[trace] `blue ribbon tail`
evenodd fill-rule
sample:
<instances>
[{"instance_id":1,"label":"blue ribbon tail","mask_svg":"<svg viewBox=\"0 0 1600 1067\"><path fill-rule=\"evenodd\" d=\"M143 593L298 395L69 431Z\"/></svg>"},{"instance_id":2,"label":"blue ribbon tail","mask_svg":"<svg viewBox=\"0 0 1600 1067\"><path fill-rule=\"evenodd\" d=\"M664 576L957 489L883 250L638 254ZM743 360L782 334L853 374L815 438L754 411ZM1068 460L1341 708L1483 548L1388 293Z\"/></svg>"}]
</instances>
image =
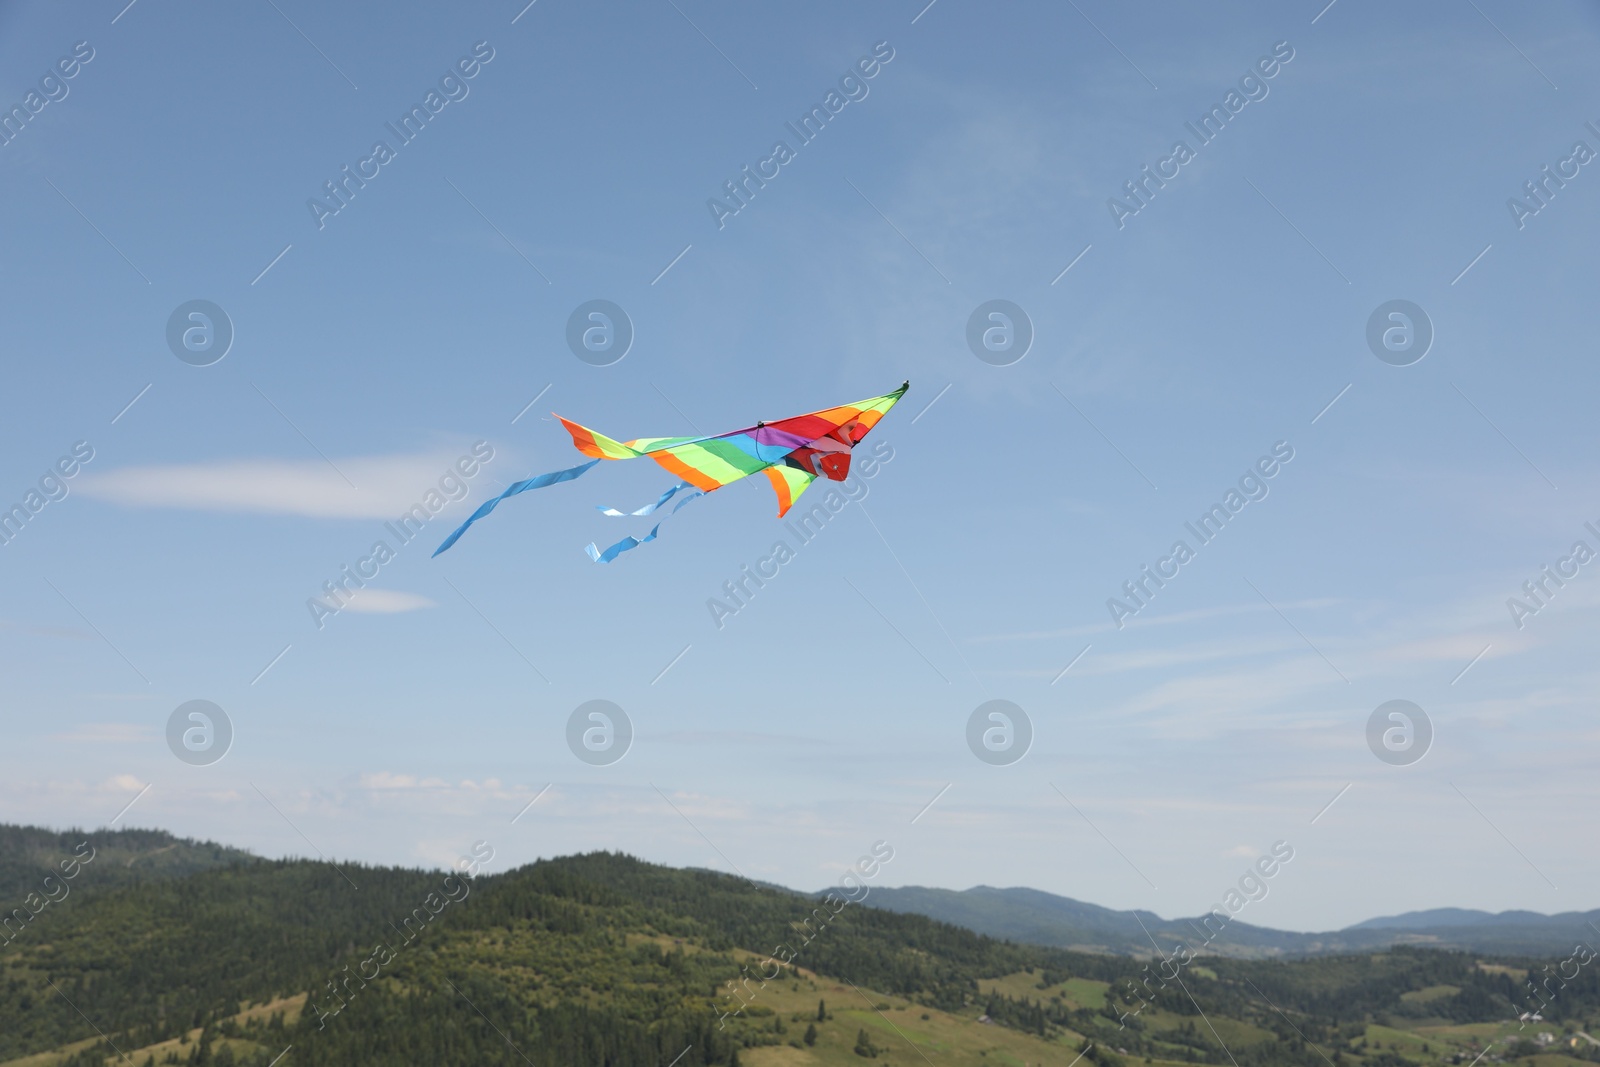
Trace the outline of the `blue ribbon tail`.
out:
<instances>
[{"instance_id":1,"label":"blue ribbon tail","mask_svg":"<svg viewBox=\"0 0 1600 1067\"><path fill-rule=\"evenodd\" d=\"M609 563L622 553L654 540L658 537L658 532L661 524L659 522L644 538L636 538L630 535L615 543L602 552L593 542L586 546L586 551L593 561L599 563Z\"/></svg>"},{"instance_id":2,"label":"blue ribbon tail","mask_svg":"<svg viewBox=\"0 0 1600 1067\"><path fill-rule=\"evenodd\" d=\"M657 539L660 528L666 520L659 521L642 539L630 536L624 538L602 551L593 542L586 546L586 552L595 563L609 563L625 552ZM674 514L690 501L705 494L701 491L697 491L681 499L670 514ZM679 488L692 488L686 483L676 487L646 510L652 511L661 506Z\"/></svg>"},{"instance_id":3,"label":"blue ribbon tail","mask_svg":"<svg viewBox=\"0 0 1600 1067\"><path fill-rule=\"evenodd\" d=\"M601 461L596 459L576 467L539 475L514 483L499 495L485 502L453 532L445 540L432 554L433 558L450 548L472 524L491 513L502 500L529 490L537 489L578 478Z\"/></svg>"},{"instance_id":4,"label":"blue ribbon tail","mask_svg":"<svg viewBox=\"0 0 1600 1067\"><path fill-rule=\"evenodd\" d=\"M682 490L693 488L688 482L680 482L667 490L654 502L631 512L624 512L613 508L600 506L596 508L602 513L610 517L644 516L649 515L661 507L677 493Z\"/></svg>"}]
</instances>

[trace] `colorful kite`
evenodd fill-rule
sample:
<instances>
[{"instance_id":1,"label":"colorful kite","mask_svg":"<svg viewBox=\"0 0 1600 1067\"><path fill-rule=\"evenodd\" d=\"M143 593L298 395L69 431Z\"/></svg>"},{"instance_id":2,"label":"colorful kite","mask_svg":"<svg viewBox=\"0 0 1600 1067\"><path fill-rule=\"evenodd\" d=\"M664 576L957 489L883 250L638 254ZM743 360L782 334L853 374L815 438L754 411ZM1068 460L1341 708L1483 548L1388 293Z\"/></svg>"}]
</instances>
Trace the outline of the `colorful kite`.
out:
<instances>
[{"instance_id":1,"label":"colorful kite","mask_svg":"<svg viewBox=\"0 0 1600 1067\"><path fill-rule=\"evenodd\" d=\"M681 491L694 489L673 508L674 515L688 501L757 472L765 472L778 497L778 516L782 518L817 476L843 482L849 474L851 451L909 389L908 381L891 393L850 404L706 437L640 438L623 444L557 415L580 452L593 458L589 463L519 481L483 504L437 548L434 557L450 548L472 524L490 513L506 497L578 478L603 459L619 460L647 456L682 479L652 503L628 513L604 506L598 509L608 516L643 516L655 512ZM591 542L586 551L595 562L610 562L623 552L657 539L660 521L643 538L627 537L602 551Z\"/></svg>"}]
</instances>

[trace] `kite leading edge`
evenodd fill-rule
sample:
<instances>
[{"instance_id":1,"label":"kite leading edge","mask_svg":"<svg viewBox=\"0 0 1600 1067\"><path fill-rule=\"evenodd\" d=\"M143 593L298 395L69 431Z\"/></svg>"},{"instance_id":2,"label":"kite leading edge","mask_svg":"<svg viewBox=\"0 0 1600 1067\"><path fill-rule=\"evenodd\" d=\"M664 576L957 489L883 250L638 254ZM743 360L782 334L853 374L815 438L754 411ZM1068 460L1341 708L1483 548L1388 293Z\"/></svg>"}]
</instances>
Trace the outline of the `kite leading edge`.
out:
<instances>
[{"instance_id":1,"label":"kite leading edge","mask_svg":"<svg viewBox=\"0 0 1600 1067\"><path fill-rule=\"evenodd\" d=\"M681 491L694 489L675 504L672 515L691 500L759 471L765 473L777 496L779 517L783 517L818 476L839 482L848 477L852 450L909 389L909 380L890 393L849 404L709 436L649 438L620 442L557 415L579 451L592 459L585 464L520 480L483 504L434 551L434 557L451 547L473 523L488 515L505 498L580 477L600 461L648 457L681 479L654 503L628 513L604 506L598 509L608 516L643 516L655 512ZM643 538L627 537L602 551L591 543L586 549L593 561L610 563L619 554L656 539L661 525L659 521Z\"/></svg>"}]
</instances>

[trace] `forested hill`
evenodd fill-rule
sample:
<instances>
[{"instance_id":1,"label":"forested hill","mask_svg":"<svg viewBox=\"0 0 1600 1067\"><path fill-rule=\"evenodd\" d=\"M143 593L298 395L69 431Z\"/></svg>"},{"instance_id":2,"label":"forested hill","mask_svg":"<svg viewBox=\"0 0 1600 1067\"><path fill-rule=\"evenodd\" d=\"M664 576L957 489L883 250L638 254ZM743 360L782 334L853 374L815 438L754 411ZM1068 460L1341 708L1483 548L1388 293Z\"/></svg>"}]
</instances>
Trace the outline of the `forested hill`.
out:
<instances>
[{"instance_id":1,"label":"forested hill","mask_svg":"<svg viewBox=\"0 0 1600 1067\"><path fill-rule=\"evenodd\" d=\"M34 1067L180 1063L202 1065L537 1065L805 1067L861 1063L969 1065L1067 1064L1086 1049L1084 1067L1137 1062L1372 1067L1528 1056L1544 1067L1561 1067L1585 1052L1567 1044L1600 1008L1600 987L1587 960L1545 994L1543 1021L1518 1031L1530 968L1563 961L1493 961L1462 954L1410 951L1277 963L1216 959L1151 962L1006 943L917 916L816 900L709 872L672 869L598 852L480 877L307 861L253 861L69 897L44 909L0 948L0 1064ZM1543 1027L1557 1034L1545 1047L1528 1043Z\"/></svg>"},{"instance_id":2,"label":"forested hill","mask_svg":"<svg viewBox=\"0 0 1600 1067\"><path fill-rule=\"evenodd\" d=\"M175 837L166 831L133 829L60 832L33 827L0 824L0 905L39 891L47 875L60 880L75 860L78 866L70 880L72 888L120 886L139 881L183 877L201 870L256 860L250 853L216 844Z\"/></svg>"}]
</instances>

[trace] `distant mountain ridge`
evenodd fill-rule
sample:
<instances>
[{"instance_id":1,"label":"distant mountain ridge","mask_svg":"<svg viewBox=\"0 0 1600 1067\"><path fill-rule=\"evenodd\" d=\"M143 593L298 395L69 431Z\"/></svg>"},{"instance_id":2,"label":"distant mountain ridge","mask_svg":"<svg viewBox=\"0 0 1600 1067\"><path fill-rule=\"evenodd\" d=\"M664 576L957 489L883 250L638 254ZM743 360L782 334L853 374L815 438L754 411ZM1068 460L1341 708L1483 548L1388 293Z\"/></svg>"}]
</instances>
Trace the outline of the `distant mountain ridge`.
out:
<instances>
[{"instance_id":1,"label":"distant mountain ridge","mask_svg":"<svg viewBox=\"0 0 1600 1067\"><path fill-rule=\"evenodd\" d=\"M1406 913L1398 916L1374 918L1355 925L1347 929L1390 928L1437 928L1482 925L1488 923L1537 925L1553 920L1567 919L1578 922L1593 918L1596 913L1565 912L1552 916L1524 910L1513 910L1495 913L1472 909L1440 908Z\"/></svg>"},{"instance_id":2,"label":"distant mountain ridge","mask_svg":"<svg viewBox=\"0 0 1600 1067\"><path fill-rule=\"evenodd\" d=\"M1202 953L1246 959L1320 955L1407 945L1533 956L1568 951L1577 943L1600 940L1600 910L1549 915L1526 911L1491 912L1457 908L1441 908L1370 919L1335 932L1305 933L1273 930L1234 919L1223 925L1205 916L1167 920L1149 911L1112 909L1029 888L978 886L962 891L913 886L873 888L865 904L887 910L921 915L1001 939L1083 951L1143 956L1174 951L1180 942Z\"/></svg>"},{"instance_id":3,"label":"distant mountain ridge","mask_svg":"<svg viewBox=\"0 0 1600 1067\"><path fill-rule=\"evenodd\" d=\"M1113 909L1030 888L977 886L963 891L912 886L872 888L865 904L888 911L923 916L983 934L1020 943L1111 955L1140 956L1172 952L1182 943L1199 953L1244 959L1301 957L1409 946L1455 949L1514 956L1548 956L1600 940L1600 910L1545 915L1521 909L1496 913L1473 909L1437 908L1369 919L1337 931L1306 933L1273 930L1234 919L1222 926L1204 916L1167 920L1150 911ZM16 907L32 894L88 841L95 859L83 865L71 889L96 891L138 883L182 878L210 869L263 862L245 850L182 838L161 830L55 830L0 824L0 908Z\"/></svg>"}]
</instances>

